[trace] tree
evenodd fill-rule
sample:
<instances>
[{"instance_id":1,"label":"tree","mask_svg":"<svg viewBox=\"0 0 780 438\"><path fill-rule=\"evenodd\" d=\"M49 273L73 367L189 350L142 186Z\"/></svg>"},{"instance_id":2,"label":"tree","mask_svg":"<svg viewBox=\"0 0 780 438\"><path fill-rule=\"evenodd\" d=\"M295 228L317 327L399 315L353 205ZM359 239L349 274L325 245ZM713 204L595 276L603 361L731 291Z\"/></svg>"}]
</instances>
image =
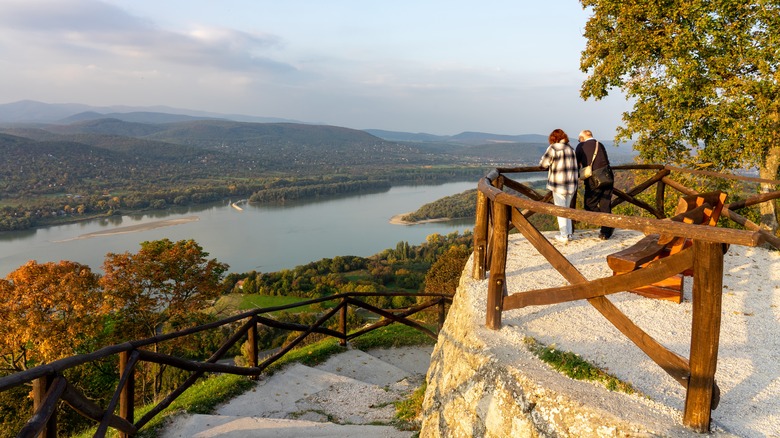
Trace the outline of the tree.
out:
<instances>
[{"instance_id":1,"label":"tree","mask_svg":"<svg viewBox=\"0 0 780 438\"><path fill-rule=\"evenodd\" d=\"M428 271L425 277L425 292L434 293L444 293L454 295L456 291L465 265L471 254L469 250L463 245L453 245L437 259Z\"/></svg>"},{"instance_id":2,"label":"tree","mask_svg":"<svg viewBox=\"0 0 780 438\"><path fill-rule=\"evenodd\" d=\"M165 329L166 324L180 325L195 318L197 314L209 306L221 293L221 280L228 266L213 259L207 260L208 254L193 240L172 241L164 240L142 242L140 251L134 255L128 252L120 254L108 253L103 265L104 274L101 283L115 310L119 329L125 339L150 337Z\"/></svg>"},{"instance_id":3,"label":"tree","mask_svg":"<svg viewBox=\"0 0 780 438\"><path fill-rule=\"evenodd\" d=\"M636 139L635 147L643 159L655 162L676 162L715 169L758 168L762 178L777 179L780 163L780 2L773 0L736 1L730 0L671 0L628 2L620 0L582 0L583 7L593 9L585 28L586 46L581 58L581 69L588 74L580 90L583 98L603 98L614 88L620 88L634 104L633 109L622 116L626 125L618 130L615 141ZM762 203L762 225L774 232L778 227L774 202ZM765 192L773 190L771 185L762 183L761 190Z\"/></svg>"},{"instance_id":4,"label":"tree","mask_svg":"<svg viewBox=\"0 0 780 438\"><path fill-rule=\"evenodd\" d=\"M0 326L0 358L7 369L19 371L77 353L83 346L88 346L101 330L105 309L99 285L99 275L92 273L89 267L75 262L65 261L40 264L30 260L0 281Z\"/></svg>"},{"instance_id":5,"label":"tree","mask_svg":"<svg viewBox=\"0 0 780 438\"><path fill-rule=\"evenodd\" d=\"M164 240L142 242L139 253L107 254L103 267L105 273L101 280L101 284L114 312L114 333L117 341L151 337L159 333L178 330L188 325L192 326L206 322L207 315L203 311L217 299L222 291L221 280L228 266L213 259L207 260L208 254L193 240L172 241ZM146 383L151 382L155 398L168 382L164 378L165 366L144 365L140 368L142 393L146 393ZM172 340L163 345L155 344L154 349L172 354L197 353L199 340L195 337Z\"/></svg>"}]
</instances>

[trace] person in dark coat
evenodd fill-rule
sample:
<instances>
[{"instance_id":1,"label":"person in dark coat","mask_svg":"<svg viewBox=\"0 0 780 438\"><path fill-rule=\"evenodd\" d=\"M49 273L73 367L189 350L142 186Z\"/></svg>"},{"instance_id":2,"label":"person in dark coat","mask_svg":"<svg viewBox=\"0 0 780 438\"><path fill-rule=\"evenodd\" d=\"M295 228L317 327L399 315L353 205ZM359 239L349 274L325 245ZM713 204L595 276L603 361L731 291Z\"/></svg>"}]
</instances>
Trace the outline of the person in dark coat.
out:
<instances>
[{"instance_id":1,"label":"person in dark coat","mask_svg":"<svg viewBox=\"0 0 780 438\"><path fill-rule=\"evenodd\" d=\"M607 152L603 144L594 139L591 130L582 130L579 135L579 143L575 150L578 167L581 169L590 165L594 170L610 165ZM584 194L584 210L589 211L611 213L611 202L613 187L611 186L599 189L591 189L586 179L584 182L585 189ZM603 240L609 239L614 232L614 228L602 226L600 232L599 238ZM597 147L599 149L594 160L593 156Z\"/></svg>"}]
</instances>

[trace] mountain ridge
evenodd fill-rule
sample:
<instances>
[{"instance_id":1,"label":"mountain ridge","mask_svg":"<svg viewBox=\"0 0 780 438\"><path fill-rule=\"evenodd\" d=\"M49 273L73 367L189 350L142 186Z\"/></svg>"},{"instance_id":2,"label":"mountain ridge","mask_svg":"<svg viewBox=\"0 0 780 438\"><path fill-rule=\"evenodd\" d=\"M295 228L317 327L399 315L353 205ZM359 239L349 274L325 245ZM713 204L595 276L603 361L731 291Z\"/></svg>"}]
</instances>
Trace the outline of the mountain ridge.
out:
<instances>
[{"instance_id":1,"label":"mountain ridge","mask_svg":"<svg viewBox=\"0 0 780 438\"><path fill-rule=\"evenodd\" d=\"M31 100L24 100L15 102L0 104L0 124L56 124L67 125L77 122L84 122L109 118L129 122L153 124L160 124L202 120L226 120L251 123L286 123L328 126L323 124L273 117L263 117L234 114L225 114L160 106L94 106L77 103L47 103ZM346 128L365 132L384 140L406 142L441 143L472 145L507 142L522 143L546 143L547 136L536 134L505 135L471 131L466 131L453 135L438 135L426 133L414 133L376 129L364 129Z\"/></svg>"}]
</instances>

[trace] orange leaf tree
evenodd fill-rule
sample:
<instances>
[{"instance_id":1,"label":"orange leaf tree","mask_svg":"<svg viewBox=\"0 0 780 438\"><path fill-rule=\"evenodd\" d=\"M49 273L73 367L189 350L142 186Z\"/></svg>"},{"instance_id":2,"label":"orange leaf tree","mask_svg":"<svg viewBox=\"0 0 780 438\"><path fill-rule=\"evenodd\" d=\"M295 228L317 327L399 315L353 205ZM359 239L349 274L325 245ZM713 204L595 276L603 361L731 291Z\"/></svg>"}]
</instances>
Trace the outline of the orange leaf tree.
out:
<instances>
[{"instance_id":1,"label":"orange leaf tree","mask_svg":"<svg viewBox=\"0 0 780 438\"><path fill-rule=\"evenodd\" d=\"M133 339L151 337L174 326L178 326L197 319L197 314L212 304L221 292L221 280L228 266L213 259L207 260L208 253L193 240L172 241L164 240L142 242L140 251L134 255L128 252L119 254L111 253L107 254L103 267L105 273L100 282L116 313L119 330L125 339Z\"/></svg>"},{"instance_id":2,"label":"orange leaf tree","mask_svg":"<svg viewBox=\"0 0 780 438\"><path fill-rule=\"evenodd\" d=\"M102 317L105 313L98 275L93 273L89 267L75 262L65 261L40 264L35 261L30 261L9 274L5 279L0 279L0 359L4 368L9 371L18 371L80 352L80 349L93 347L91 343L103 327Z\"/></svg>"},{"instance_id":3,"label":"orange leaf tree","mask_svg":"<svg viewBox=\"0 0 780 438\"><path fill-rule=\"evenodd\" d=\"M207 259L208 254L193 240L172 241L165 239L142 242L139 253L107 254L103 266L104 274L101 283L114 312L113 319L115 341L146 338L204 322L208 316L203 311L208 308L221 293L221 280L228 266L213 259ZM213 339L200 339L197 335L153 345L156 351L182 356L197 357L204 347L203 343L213 343ZM167 388L175 386L177 377L164 378L166 367L147 364L140 366L141 393L147 394L147 383L153 384L151 392L155 397Z\"/></svg>"}]
</instances>

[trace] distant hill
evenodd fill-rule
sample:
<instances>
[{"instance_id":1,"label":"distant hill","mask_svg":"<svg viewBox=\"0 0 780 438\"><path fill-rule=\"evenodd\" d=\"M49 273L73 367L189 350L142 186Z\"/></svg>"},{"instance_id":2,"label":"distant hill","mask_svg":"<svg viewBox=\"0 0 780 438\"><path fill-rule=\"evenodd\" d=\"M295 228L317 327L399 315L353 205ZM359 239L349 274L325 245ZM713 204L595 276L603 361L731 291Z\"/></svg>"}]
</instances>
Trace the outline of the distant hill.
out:
<instances>
[{"instance_id":1,"label":"distant hill","mask_svg":"<svg viewBox=\"0 0 780 438\"><path fill-rule=\"evenodd\" d=\"M58 121L58 123L68 124L77 122L90 121L104 119L114 119L128 122L154 124L160 124L209 119L216 119L216 117L200 117L177 114L143 111L138 111L126 113L120 113L116 112L105 114L92 111L87 111L67 117Z\"/></svg>"},{"instance_id":2,"label":"distant hill","mask_svg":"<svg viewBox=\"0 0 780 438\"><path fill-rule=\"evenodd\" d=\"M500 167L536 166L544 153L548 145L544 143L495 143L470 146L458 152L457 156L470 158L472 161L487 162L495 166Z\"/></svg>"},{"instance_id":3,"label":"distant hill","mask_svg":"<svg viewBox=\"0 0 780 438\"><path fill-rule=\"evenodd\" d=\"M391 131L376 129L364 129L364 131L379 138L390 141L419 142L447 142L452 136L445 136L423 133L414 133Z\"/></svg>"},{"instance_id":4,"label":"distant hill","mask_svg":"<svg viewBox=\"0 0 780 438\"><path fill-rule=\"evenodd\" d=\"M453 140L474 145L478 144L501 143L536 143L547 144L547 136L535 134L511 135L501 135L478 132L463 132L452 137Z\"/></svg>"},{"instance_id":5,"label":"distant hill","mask_svg":"<svg viewBox=\"0 0 780 438\"><path fill-rule=\"evenodd\" d=\"M283 119L221 114L171 108L162 106L146 107L115 106L97 107L80 104L50 104L28 100L0 105L0 126L3 132L44 141L56 140L58 134L68 141L85 141L89 144L110 145L111 141L94 139L95 135L136 138L140 140L198 147L247 157L275 167L288 163L319 165L353 165L361 163L420 163L464 161L495 165L537 163L547 142L546 136L537 134L506 135L467 131L452 136L392 131L375 129L359 130L340 127L302 123ZM619 163L631 162L636 154L630 147L623 146L619 149L609 148L610 158ZM126 139L118 142L128 151L136 148Z\"/></svg>"},{"instance_id":6,"label":"distant hill","mask_svg":"<svg viewBox=\"0 0 780 438\"><path fill-rule=\"evenodd\" d=\"M453 143L463 145L478 145L492 143L547 143L547 137L542 135L533 134L513 135L505 135L477 132L463 132L459 134L451 136L446 136L423 133L412 133L380 130L376 129L366 129L365 131L382 139L394 141L421 142L448 143Z\"/></svg>"},{"instance_id":7,"label":"distant hill","mask_svg":"<svg viewBox=\"0 0 780 438\"><path fill-rule=\"evenodd\" d=\"M170 120L172 116L187 116L197 119L225 119L244 122L263 123L279 123L284 122L303 123L295 120L270 117L261 117L232 114L223 114L159 106L142 107L117 105L113 106L93 106L75 103L53 104L29 100L0 104L0 124L39 123L55 123L66 124L80 120L92 120L100 118L115 118L126 121L150 123L164 123L183 120Z\"/></svg>"}]
</instances>

